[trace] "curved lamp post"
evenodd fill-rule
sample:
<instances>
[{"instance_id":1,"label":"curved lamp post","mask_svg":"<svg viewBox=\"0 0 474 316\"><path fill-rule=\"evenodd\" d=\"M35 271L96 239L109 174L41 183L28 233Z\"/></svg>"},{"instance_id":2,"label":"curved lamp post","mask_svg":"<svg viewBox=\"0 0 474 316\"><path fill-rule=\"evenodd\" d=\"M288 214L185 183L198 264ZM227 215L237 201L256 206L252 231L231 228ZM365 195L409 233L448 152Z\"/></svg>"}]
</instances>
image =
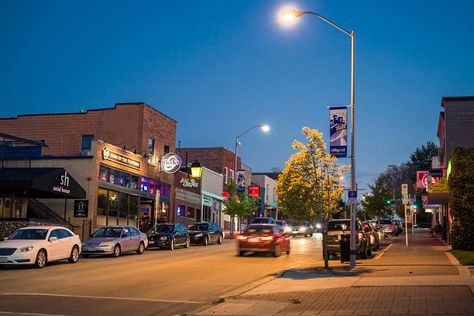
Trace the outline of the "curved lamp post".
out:
<instances>
[{"instance_id":1,"label":"curved lamp post","mask_svg":"<svg viewBox=\"0 0 474 316\"><path fill-rule=\"evenodd\" d=\"M291 21L296 19L305 15L311 15L319 18L350 37L351 41L351 102L350 106L351 114L351 152L350 156L351 164L351 173L350 190L353 191L357 190L355 178L355 32L346 30L330 20L319 14L314 12L306 11L291 10L282 14L281 18L286 21ZM350 218L351 216L350 225L351 230L350 245L350 265L355 267L356 263L355 231L356 223L355 205L351 203L350 206Z\"/></svg>"},{"instance_id":2,"label":"curved lamp post","mask_svg":"<svg viewBox=\"0 0 474 316\"><path fill-rule=\"evenodd\" d=\"M249 128L235 138L234 162L234 173L233 178L236 183L237 176L237 172L238 154L238 146L240 146L241 145L240 140L241 137L250 131L256 128L260 128L265 133L269 132L270 128L270 126L266 124L259 124L261 125L256 125ZM233 228L234 224L233 222L233 218L231 218L230 233L230 234L233 238Z\"/></svg>"}]
</instances>

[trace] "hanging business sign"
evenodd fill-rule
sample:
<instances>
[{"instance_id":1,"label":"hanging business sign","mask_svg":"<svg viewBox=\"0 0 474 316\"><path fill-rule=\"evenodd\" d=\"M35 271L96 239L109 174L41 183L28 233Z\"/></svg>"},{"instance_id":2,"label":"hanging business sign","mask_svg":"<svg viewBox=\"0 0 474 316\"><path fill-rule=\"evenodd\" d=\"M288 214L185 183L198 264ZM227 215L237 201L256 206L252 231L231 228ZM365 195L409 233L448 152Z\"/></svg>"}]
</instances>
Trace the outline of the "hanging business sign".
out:
<instances>
[{"instance_id":1,"label":"hanging business sign","mask_svg":"<svg viewBox=\"0 0 474 316\"><path fill-rule=\"evenodd\" d=\"M240 192L245 192L246 183L245 178L245 170L241 169L240 168L237 172L237 191Z\"/></svg>"},{"instance_id":2,"label":"hanging business sign","mask_svg":"<svg viewBox=\"0 0 474 316\"><path fill-rule=\"evenodd\" d=\"M199 187L199 183L196 179L192 178L183 177L182 179L181 177L180 184L185 188L197 188Z\"/></svg>"},{"instance_id":3,"label":"hanging business sign","mask_svg":"<svg viewBox=\"0 0 474 316\"><path fill-rule=\"evenodd\" d=\"M88 200L75 200L74 203L74 217L88 218Z\"/></svg>"},{"instance_id":4,"label":"hanging business sign","mask_svg":"<svg viewBox=\"0 0 474 316\"><path fill-rule=\"evenodd\" d=\"M181 158L178 154L174 153L168 153L161 158L161 168L165 173L172 174L177 172L181 168L182 162Z\"/></svg>"},{"instance_id":5,"label":"hanging business sign","mask_svg":"<svg viewBox=\"0 0 474 316\"><path fill-rule=\"evenodd\" d=\"M330 154L336 157L347 157L347 124L346 120L347 116L347 107L330 107Z\"/></svg>"},{"instance_id":6,"label":"hanging business sign","mask_svg":"<svg viewBox=\"0 0 474 316\"><path fill-rule=\"evenodd\" d=\"M103 159L117 163L134 169L140 170L140 161L133 159L115 152L110 150L108 147L104 147L102 151L102 155Z\"/></svg>"},{"instance_id":7,"label":"hanging business sign","mask_svg":"<svg viewBox=\"0 0 474 316\"><path fill-rule=\"evenodd\" d=\"M256 198L260 197L260 188L257 184L257 186L249 186L248 189L248 196L251 197L256 197Z\"/></svg>"}]
</instances>

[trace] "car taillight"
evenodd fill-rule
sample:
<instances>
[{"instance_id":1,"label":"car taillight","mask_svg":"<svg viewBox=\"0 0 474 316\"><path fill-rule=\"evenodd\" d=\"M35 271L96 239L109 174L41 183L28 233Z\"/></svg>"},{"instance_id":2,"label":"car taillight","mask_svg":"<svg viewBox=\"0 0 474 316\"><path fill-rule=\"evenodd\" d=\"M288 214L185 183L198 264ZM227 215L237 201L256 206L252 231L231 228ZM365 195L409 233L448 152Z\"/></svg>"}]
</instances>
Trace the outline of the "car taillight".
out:
<instances>
[{"instance_id":1,"label":"car taillight","mask_svg":"<svg viewBox=\"0 0 474 316\"><path fill-rule=\"evenodd\" d=\"M357 236L359 241L360 240L363 238L363 235L360 231Z\"/></svg>"},{"instance_id":2,"label":"car taillight","mask_svg":"<svg viewBox=\"0 0 474 316\"><path fill-rule=\"evenodd\" d=\"M247 236L239 235L237 236L237 240L243 240L247 239Z\"/></svg>"}]
</instances>

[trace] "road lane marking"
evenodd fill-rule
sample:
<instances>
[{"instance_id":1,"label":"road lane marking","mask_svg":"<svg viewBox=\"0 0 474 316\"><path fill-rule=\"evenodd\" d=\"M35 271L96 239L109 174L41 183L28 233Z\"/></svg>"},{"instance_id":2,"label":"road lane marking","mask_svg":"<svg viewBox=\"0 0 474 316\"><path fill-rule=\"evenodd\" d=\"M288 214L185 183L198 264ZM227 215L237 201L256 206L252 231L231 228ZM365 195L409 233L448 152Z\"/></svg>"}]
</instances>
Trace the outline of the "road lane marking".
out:
<instances>
[{"instance_id":1,"label":"road lane marking","mask_svg":"<svg viewBox=\"0 0 474 316\"><path fill-rule=\"evenodd\" d=\"M19 315L39 316L68 316L70 315L58 314L53 314L35 313L28 313L20 312L0 311L0 314Z\"/></svg>"},{"instance_id":2,"label":"road lane marking","mask_svg":"<svg viewBox=\"0 0 474 316\"><path fill-rule=\"evenodd\" d=\"M377 255L374 259L376 260L381 258L389 249L393 244L392 242L390 245L389 245L384 249L383 249L381 253Z\"/></svg>"},{"instance_id":3,"label":"road lane marking","mask_svg":"<svg viewBox=\"0 0 474 316\"><path fill-rule=\"evenodd\" d=\"M119 300L126 301L143 301L147 302L166 303L199 304L204 304L205 302L194 301L174 300L149 299L145 298L137 298L115 297L98 296L76 295L59 294L39 293L0 293L0 295L5 296L46 296L57 297L76 298L99 299Z\"/></svg>"}]
</instances>

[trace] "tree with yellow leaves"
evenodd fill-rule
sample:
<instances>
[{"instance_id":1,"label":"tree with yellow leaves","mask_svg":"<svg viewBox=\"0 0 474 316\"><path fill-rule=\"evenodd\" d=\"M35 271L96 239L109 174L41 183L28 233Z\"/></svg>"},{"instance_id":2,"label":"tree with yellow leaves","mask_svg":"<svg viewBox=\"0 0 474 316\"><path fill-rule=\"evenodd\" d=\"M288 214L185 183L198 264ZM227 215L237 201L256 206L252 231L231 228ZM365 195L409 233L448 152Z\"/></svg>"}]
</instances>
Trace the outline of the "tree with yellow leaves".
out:
<instances>
[{"instance_id":1,"label":"tree with yellow leaves","mask_svg":"<svg viewBox=\"0 0 474 316\"><path fill-rule=\"evenodd\" d=\"M333 213L337 210L340 200L343 195L345 185L342 181L343 172L347 171L349 167L340 165L336 162L336 158L326 152L326 145L323 139L323 134L316 130L304 126L302 133L306 139L306 144L296 140L292 143L292 148L298 152L292 155L286 163L283 172L279 175L277 188L276 192L278 196L279 203L290 218L298 220L308 220L313 222L317 220L324 222L323 239L323 254L325 261L325 267L328 268L328 256L326 247L327 233L326 227L327 221Z\"/></svg>"}]
</instances>

